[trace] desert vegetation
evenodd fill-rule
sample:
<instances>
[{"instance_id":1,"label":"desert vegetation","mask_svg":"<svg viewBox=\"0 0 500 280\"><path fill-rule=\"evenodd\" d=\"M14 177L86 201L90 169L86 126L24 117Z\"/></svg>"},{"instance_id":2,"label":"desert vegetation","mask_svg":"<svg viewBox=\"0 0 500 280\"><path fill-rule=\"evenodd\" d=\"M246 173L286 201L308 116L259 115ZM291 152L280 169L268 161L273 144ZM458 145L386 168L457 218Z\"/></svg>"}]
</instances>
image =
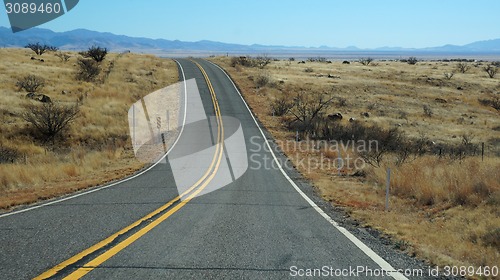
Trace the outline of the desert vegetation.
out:
<instances>
[{"instance_id":1,"label":"desert vegetation","mask_svg":"<svg viewBox=\"0 0 500 280\"><path fill-rule=\"evenodd\" d=\"M106 49L98 47L90 47L85 53L64 52L37 44L24 49L0 49L2 60L0 67L0 180L0 208L8 208L17 204L29 203L104 183L132 174L144 166L134 156L128 131L128 108L143 96L178 81L177 67L173 61L146 55L108 53ZM43 56L43 60L31 58L34 51Z\"/></svg>"},{"instance_id":2,"label":"desert vegetation","mask_svg":"<svg viewBox=\"0 0 500 280\"><path fill-rule=\"evenodd\" d=\"M232 63L235 58L215 58L214 61L224 67L235 80L253 111L281 145L282 149L302 173L313 182L319 194L326 200L342 208L367 226L381 230L404 246L399 247L432 263L444 265L497 265L500 261L499 233L500 217L500 122L498 106L500 91L498 80L485 69L498 69L495 63L459 59L455 60L426 61L411 57L397 61L388 61L363 58L356 61L297 61L291 58L281 61L273 61L261 68L251 64ZM390 211L385 211L384 202L386 173L388 168L392 170ZM254 79L265 72L270 83L256 87ZM339 169L335 161L340 157L354 159ZM368 141L376 141L377 149L359 149ZM309 149L297 149L297 145L283 144L291 142L309 144ZM305 159L313 159L314 167L301 165Z\"/></svg>"}]
</instances>

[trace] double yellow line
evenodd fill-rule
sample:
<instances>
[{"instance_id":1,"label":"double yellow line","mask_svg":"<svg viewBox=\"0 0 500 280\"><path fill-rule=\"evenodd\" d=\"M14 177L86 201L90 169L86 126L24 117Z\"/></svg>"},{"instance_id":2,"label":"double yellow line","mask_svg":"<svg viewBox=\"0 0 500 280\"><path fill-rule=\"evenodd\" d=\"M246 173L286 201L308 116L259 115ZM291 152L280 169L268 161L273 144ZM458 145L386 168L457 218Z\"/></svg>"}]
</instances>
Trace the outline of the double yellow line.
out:
<instances>
[{"instance_id":1,"label":"double yellow line","mask_svg":"<svg viewBox=\"0 0 500 280\"><path fill-rule=\"evenodd\" d=\"M68 268L84 258L111 244L116 239L120 236L127 233L138 226L142 223L155 218L154 220L122 241L113 246L75 270L63 279L78 279L84 276L103 263L140 238L164 221L188 203L202 191L214 178L220 166L223 153L223 149L224 129L219 105L213 87L207 74L200 64L193 61L201 71L207 83L215 110L217 125L217 134L216 151L209 167L204 175L192 186L187 190L164 205L135 222L87 249L50 269L33 279L46 279L55 276L61 271ZM168 211L158 217L157 216L168 209ZM181 201L185 196L186 198Z\"/></svg>"}]
</instances>

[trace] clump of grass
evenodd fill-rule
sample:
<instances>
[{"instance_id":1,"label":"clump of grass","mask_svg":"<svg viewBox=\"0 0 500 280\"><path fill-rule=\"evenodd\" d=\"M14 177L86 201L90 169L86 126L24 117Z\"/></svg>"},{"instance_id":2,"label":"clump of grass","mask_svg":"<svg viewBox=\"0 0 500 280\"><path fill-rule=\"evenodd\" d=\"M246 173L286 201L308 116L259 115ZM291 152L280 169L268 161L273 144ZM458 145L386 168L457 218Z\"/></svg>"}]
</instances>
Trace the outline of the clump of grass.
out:
<instances>
[{"instance_id":1,"label":"clump of grass","mask_svg":"<svg viewBox=\"0 0 500 280\"><path fill-rule=\"evenodd\" d=\"M437 204L445 204L455 206L459 205L466 206L476 206L489 200L492 195L500 193L500 174L496 171L500 169L500 164L493 159L486 159L484 162L477 158L467 158L462 161L455 161L440 159L434 156L424 156L418 158L411 162L397 167L393 167L392 187L392 191L394 195L412 200L418 205L425 206L433 206ZM385 184L385 168L374 168L371 173L379 184Z\"/></svg>"}]
</instances>

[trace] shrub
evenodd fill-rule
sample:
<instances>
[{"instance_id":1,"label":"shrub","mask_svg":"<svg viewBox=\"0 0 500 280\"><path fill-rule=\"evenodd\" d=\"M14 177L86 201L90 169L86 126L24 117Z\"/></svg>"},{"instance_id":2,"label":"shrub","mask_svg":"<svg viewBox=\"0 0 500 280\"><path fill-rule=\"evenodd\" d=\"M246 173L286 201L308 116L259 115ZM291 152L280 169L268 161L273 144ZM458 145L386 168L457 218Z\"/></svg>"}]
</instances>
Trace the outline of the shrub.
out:
<instances>
[{"instance_id":1,"label":"shrub","mask_svg":"<svg viewBox=\"0 0 500 280\"><path fill-rule=\"evenodd\" d=\"M77 74L77 79L89 82L93 82L100 73L100 69L99 65L96 61L89 59L79 59L78 62L78 66L79 68Z\"/></svg>"},{"instance_id":2,"label":"shrub","mask_svg":"<svg viewBox=\"0 0 500 280\"><path fill-rule=\"evenodd\" d=\"M44 103L40 105L31 104L27 106L25 111L22 116L24 120L31 124L38 133L42 136L43 140L47 141L51 140L54 141L56 137L60 135L65 128L76 118L79 112L79 108L78 105L72 106L66 106L55 103Z\"/></svg>"},{"instance_id":3,"label":"shrub","mask_svg":"<svg viewBox=\"0 0 500 280\"><path fill-rule=\"evenodd\" d=\"M15 84L19 87L19 91L23 89L31 93L37 92L40 89L45 85L45 82L43 78L33 75L29 75L20 80Z\"/></svg>"},{"instance_id":4,"label":"shrub","mask_svg":"<svg viewBox=\"0 0 500 280\"><path fill-rule=\"evenodd\" d=\"M29 48L33 51L38 55L41 55L48 51L57 51L58 49L57 47L53 46L46 45L42 45L39 43L34 43L36 44L31 43L27 45L26 44L25 48Z\"/></svg>"},{"instance_id":5,"label":"shrub","mask_svg":"<svg viewBox=\"0 0 500 280\"><path fill-rule=\"evenodd\" d=\"M358 60L362 65L366 65L365 66L370 64L373 60L373 58L369 57L365 57L367 58L361 58Z\"/></svg>"},{"instance_id":6,"label":"shrub","mask_svg":"<svg viewBox=\"0 0 500 280\"><path fill-rule=\"evenodd\" d=\"M255 80L255 84L257 88L261 88L267 85L271 82L271 78L269 74L270 73L261 73Z\"/></svg>"},{"instance_id":7,"label":"shrub","mask_svg":"<svg viewBox=\"0 0 500 280\"><path fill-rule=\"evenodd\" d=\"M464 62L459 62L457 65L457 70L462 73L466 73L470 68L470 65L468 63Z\"/></svg>"},{"instance_id":8,"label":"shrub","mask_svg":"<svg viewBox=\"0 0 500 280\"><path fill-rule=\"evenodd\" d=\"M5 163L12 163L18 159L20 155L18 151L14 149L6 147L1 144L0 145L0 164Z\"/></svg>"},{"instance_id":9,"label":"shrub","mask_svg":"<svg viewBox=\"0 0 500 280\"><path fill-rule=\"evenodd\" d=\"M310 67L308 67L304 69L304 72L309 73L311 73L315 71Z\"/></svg>"},{"instance_id":10,"label":"shrub","mask_svg":"<svg viewBox=\"0 0 500 280\"><path fill-rule=\"evenodd\" d=\"M413 65L417 64L418 61L416 57L409 57L406 61L408 64Z\"/></svg>"},{"instance_id":11,"label":"shrub","mask_svg":"<svg viewBox=\"0 0 500 280\"><path fill-rule=\"evenodd\" d=\"M491 64L487 65L487 66L483 68L486 73L487 71L487 73L490 78L494 78L498 70L498 67L493 65L494 64Z\"/></svg>"},{"instance_id":12,"label":"shrub","mask_svg":"<svg viewBox=\"0 0 500 280\"><path fill-rule=\"evenodd\" d=\"M276 116L282 116L288 113L289 111L293 106L293 102L291 102L283 93L282 95L274 100L271 104L272 114Z\"/></svg>"},{"instance_id":13,"label":"shrub","mask_svg":"<svg viewBox=\"0 0 500 280\"><path fill-rule=\"evenodd\" d=\"M88 49L88 50L84 52L80 52L81 55L85 58L90 58L94 60L94 61L98 63L102 62L105 58L108 52L108 51L106 48L102 48L97 46L93 46Z\"/></svg>"}]
</instances>

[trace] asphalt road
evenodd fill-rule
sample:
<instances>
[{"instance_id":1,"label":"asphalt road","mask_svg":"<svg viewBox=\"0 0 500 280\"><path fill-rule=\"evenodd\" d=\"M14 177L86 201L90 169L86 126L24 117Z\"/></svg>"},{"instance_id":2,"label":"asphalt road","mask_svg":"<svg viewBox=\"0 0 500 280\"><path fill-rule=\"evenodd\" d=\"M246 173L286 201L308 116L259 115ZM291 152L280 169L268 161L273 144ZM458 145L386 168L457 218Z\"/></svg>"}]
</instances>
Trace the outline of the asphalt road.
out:
<instances>
[{"instance_id":1,"label":"asphalt road","mask_svg":"<svg viewBox=\"0 0 500 280\"><path fill-rule=\"evenodd\" d=\"M36 277L52 269L54 279L61 279L83 269L86 279L281 279L308 272L298 269L314 269L331 268L330 273L344 273L344 278L359 279L393 279L393 277L371 276L364 273L353 275L352 268L372 269L376 273L390 265L346 230L338 226L308 198L277 168L263 169L265 162L273 158L273 153L266 148L265 138L231 81L222 70L207 61L197 60L206 73L218 101L212 100L210 87L200 69L191 60L179 59L186 80L195 79L208 122L201 126L194 123L186 127L173 151L184 155L189 149L200 150L212 145L213 159L192 162L200 170L189 173L189 169L178 169L196 180L220 154L220 166L212 165L212 180L195 196L178 200L179 173L174 170L174 156L168 155L173 164L158 164L142 175L119 184L31 210L0 217L0 279L27 279ZM227 117L237 119L243 132L246 152L231 148L227 140L239 127L234 124L219 133L218 120L222 126L231 122ZM163 210L126 231L111 242L89 254L81 253L163 206ZM247 155L248 164L246 172L238 172L238 161ZM396 253L388 252L389 259L400 266L406 263ZM217 136L222 136L227 143L218 143ZM76 255L76 262L64 262ZM166 208L165 203L173 200L172 205ZM405 279L400 275L392 274L398 279ZM225 149L214 149L223 144ZM187 114L193 114L188 107ZM395 267L405 269L412 267Z\"/></svg>"}]
</instances>

